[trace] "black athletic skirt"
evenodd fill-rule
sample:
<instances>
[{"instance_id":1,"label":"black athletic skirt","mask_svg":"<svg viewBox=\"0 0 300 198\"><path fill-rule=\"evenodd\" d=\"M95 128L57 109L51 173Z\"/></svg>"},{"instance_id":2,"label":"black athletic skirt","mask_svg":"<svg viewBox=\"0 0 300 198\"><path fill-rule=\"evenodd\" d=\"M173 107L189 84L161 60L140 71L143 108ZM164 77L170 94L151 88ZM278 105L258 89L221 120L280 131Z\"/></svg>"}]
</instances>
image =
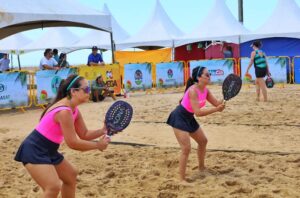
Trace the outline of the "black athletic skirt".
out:
<instances>
[{"instance_id":1,"label":"black athletic skirt","mask_svg":"<svg viewBox=\"0 0 300 198\"><path fill-rule=\"evenodd\" d=\"M35 129L23 142L16 153L15 160L21 162L25 165L28 163L35 164L49 164L56 165L60 163L64 159L63 155L58 152L59 144L53 142L49 140L37 131Z\"/></svg>"},{"instance_id":2,"label":"black athletic skirt","mask_svg":"<svg viewBox=\"0 0 300 198\"><path fill-rule=\"evenodd\" d=\"M265 67L266 68L255 67L255 72L256 78L264 78L267 74L267 68Z\"/></svg>"},{"instance_id":3,"label":"black athletic skirt","mask_svg":"<svg viewBox=\"0 0 300 198\"><path fill-rule=\"evenodd\" d=\"M197 121L195 120L194 115L194 114L187 111L182 105L178 105L175 110L171 112L167 121L167 124L175 128L191 133L196 132L200 126L199 125Z\"/></svg>"}]
</instances>

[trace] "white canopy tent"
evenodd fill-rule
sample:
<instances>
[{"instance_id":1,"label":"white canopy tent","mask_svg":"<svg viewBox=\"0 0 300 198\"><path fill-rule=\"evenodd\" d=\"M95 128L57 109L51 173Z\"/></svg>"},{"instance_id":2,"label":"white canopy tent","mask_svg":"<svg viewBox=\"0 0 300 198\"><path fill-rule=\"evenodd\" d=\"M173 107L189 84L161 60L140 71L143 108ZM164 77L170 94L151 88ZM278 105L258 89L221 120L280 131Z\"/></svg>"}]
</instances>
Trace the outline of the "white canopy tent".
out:
<instances>
[{"instance_id":1,"label":"white canopy tent","mask_svg":"<svg viewBox=\"0 0 300 198\"><path fill-rule=\"evenodd\" d=\"M264 38L277 37L281 37L300 38L300 9L296 2L293 0L278 0L277 5L273 12L267 21L259 28L255 31L250 34L242 35L241 38L241 42L245 42L256 39Z\"/></svg>"},{"instance_id":2,"label":"white canopy tent","mask_svg":"<svg viewBox=\"0 0 300 198\"><path fill-rule=\"evenodd\" d=\"M50 48L52 49L55 48L65 52L70 51L71 47L72 49L72 44L77 41L80 38L73 33L67 28L65 27L54 27L46 29L48 30L44 32L41 37L30 43L24 47L23 46L23 50L28 51L45 50L43 49Z\"/></svg>"},{"instance_id":3,"label":"white canopy tent","mask_svg":"<svg viewBox=\"0 0 300 198\"><path fill-rule=\"evenodd\" d=\"M30 39L22 33L17 33L19 34L12 35L8 37L1 40L0 41L0 52L3 53L9 53L14 52L18 54L21 53L23 53L24 49L24 45L25 46L33 41Z\"/></svg>"},{"instance_id":4,"label":"white canopy tent","mask_svg":"<svg viewBox=\"0 0 300 198\"><path fill-rule=\"evenodd\" d=\"M97 30L91 30L84 36L73 44L72 46L77 49L89 48L93 46L97 46L98 48L103 49L111 50L110 36L109 33ZM110 11L106 4L104 4L102 11L102 12L106 14L111 15L111 24L114 37L114 42L117 43L123 41L129 37L129 35L120 25L116 19L112 16Z\"/></svg>"},{"instance_id":5,"label":"white canopy tent","mask_svg":"<svg viewBox=\"0 0 300 198\"><path fill-rule=\"evenodd\" d=\"M25 46L33 41L30 39L22 33L17 33L19 34L12 35L1 40L0 41L0 52L3 53L11 53L11 65L13 69L13 54L15 54L17 55L18 65L20 70L21 65L20 60L20 54L24 53L24 46Z\"/></svg>"},{"instance_id":6,"label":"white canopy tent","mask_svg":"<svg viewBox=\"0 0 300 198\"><path fill-rule=\"evenodd\" d=\"M111 19L110 15L105 14L101 12L85 7L76 0L53 0L49 1L35 0L0 0L0 30L0 40L8 36L22 31L40 28L49 27L62 27L66 26L83 27L96 29L108 32L110 33L111 45L113 42L113 38L111 26ZM114 63L114 55L112 50L112 58Z\"/></svg>"},{"instance_id":7,"label":"white canopy tent","mask_svg":"<svg viewBox=\"0 0 300 198\"><path fill-rule=\"evenodd\" d=\"M250 33L233 15L223 0L215 0L213 6L208 14L200 24L190 33L182 37L175 42L176 46L202 41L211 40L221 40L230 42L239 43L239 39L240 35Z\"/></svg>"},{"instance_id":8,"label":"white canopy tent","mask_svg":"<svg viewBox=\"0 0 300 198\"><path fill-rule=\"evenodd\" d=\"M49 1L33 0L21 0L23 1L15 0L0 0L0 8L1 12L0 19L0 26L1 30L0 35L0 39L13 34L23 31L32 29L48 27L67 26L85 27L103 30L104 31L111 32L110 16L95 10L88 8L77 2L77 0L53 0Z\"/></svg>"},{"instance_id":9,"label":"white canopy tent","mask_svg":"<svg viewBox=\"0 0 300 198\"><path fill-rule=\"evenodd\" d=\"M158 0L156 2L155 8L152 15L148 21L138 33L126 40L116 45L116 49L122 49L134 47L156 46L165 47L174 47L174 40L178 37L180 37L184 35L182 31L174 24L167 14Z\"/></svg>"}]
</instances>

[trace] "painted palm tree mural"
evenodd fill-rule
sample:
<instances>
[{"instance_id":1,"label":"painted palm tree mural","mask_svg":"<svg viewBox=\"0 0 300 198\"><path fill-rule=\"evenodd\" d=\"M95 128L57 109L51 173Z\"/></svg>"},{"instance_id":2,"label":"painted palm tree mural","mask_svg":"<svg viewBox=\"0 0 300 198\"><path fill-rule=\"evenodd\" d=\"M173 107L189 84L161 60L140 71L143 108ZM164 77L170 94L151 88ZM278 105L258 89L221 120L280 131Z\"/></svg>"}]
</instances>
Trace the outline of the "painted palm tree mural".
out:
<instances>
[{"instance_id":1,"label":"painted palm tree mural","mask_svg":"<svg viewBox=\"0 0 300 198\"><path fill-rule=\"evenodd\" d=\"M28 105L28 101L29 101L28 97L27 84L27 74L23 72L12 72L14 73L9 73L1 74L0 81L1 86L0 101L0 108L8 108L23 107Z\"/></svg>"},{"instance_id":2,"label":"painted palm tree mural","mask_svg":"<svg viewBox=\"0 0 300 198\"><path fill-rule=\"evenodd\" d=\"M281 65L279 66L283 69L284 68L286 68L287 64L287 58L285 57L278 57L280 58L275 58L277 59L275 63L277 65Z\"/></svg>"},{"instance_id":3,"label":"painted palm tree mural","mask_svg":"<svg viewBox=\"0 0 300 198\"><path fill-rule=\"evenodd\" d=\"M17 74L15 81L16 84L18 81L20 81L22 86L27 86L27 74L24 72L16 72L15 74ZM13 74L15 73L11 73Z\"/></svg>"},{"instance_id":4,"label":"painted palm tree mural","mask_svg":"<svg viewBox=\"0 0 300 198\"><path fill-rule=\"evenodd\" d=\"M287 82L288 77L289 79L288 73L287 71L289 62L287 57L272 57L268 59L268 64L270 68L270 72L274 81L278 83L283 83Z\"/></svg>"},{"instance_id":5,"label":"painted palm tree mural","mask_svg":"<svg viewBox=\"0 0 300 198\"><path fill-rule=\"evenodd\" d=\"M233 71L234 61L231 59L225 59L225 62L223 63L223 67L227 67L228 70Z\"/></svg>"}]
</instances>

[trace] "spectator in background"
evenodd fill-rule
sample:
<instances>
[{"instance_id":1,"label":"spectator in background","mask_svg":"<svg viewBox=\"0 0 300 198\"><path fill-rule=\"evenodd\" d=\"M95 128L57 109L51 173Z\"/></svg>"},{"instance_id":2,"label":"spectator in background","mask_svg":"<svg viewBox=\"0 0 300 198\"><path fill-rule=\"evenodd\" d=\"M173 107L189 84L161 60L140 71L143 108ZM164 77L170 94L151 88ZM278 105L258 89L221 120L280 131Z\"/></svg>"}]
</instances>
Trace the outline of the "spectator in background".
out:
<instances>
[{"instance_id":1,"label":"spectator in background","mask_svg":"<svg viewBox=\"0 0 300 198\"><path fill-rule=\"evenodd\" d=\"M233 50L231 46L229 45L224 45L227 43L222 43L221 47L221 51L223 54L225 59L226 58L233 58Z\"/></svg>"},{"instance_id":2,"label":"spectator in background","mask_svg":"<svg viewBox=\"0 0 300 198\"><path fill-rule=\"evenodd\" d=\"M58 50L57 49L53 49L53 57L56 61L57 63L59 61Z\"/></svg>"},{"instance_id":3,"label":"spectator in background","mask_svg":"<svg viewBox=\"0 0 300 198\"><path fill-rule=\"evenodd\" d=\"M10 61L8 57L8 54L4 53L3 56L4 57L0 59L0 71L1 73L7 71L9 71L9 67Z\"/></svg>"},{"instance_id":4,"label":"spectator in background","mask_svg":"<svg viewBox=\"0 0 300 198\"><path fill-rule=\"evenodd\" d=\"M56 70L59 68L55 67L59 64L57 62L53 57L53 53L51 49L46 49L44 53L44 57L41 59L39 68L42 70Z\"/></svg>"},{"instance_id":5,"label":"spectator in background","mask_svg":"<svg viewBox=\"0 0 300 198\"><path fill-rule=\"evenodd\" d=\"M60 68L65 68L66 66L66 68L70 67L70 66L67 60L67 54L65 53L61 53L59 57L58 66Z\"/></svg>"},{"instance_id":6,"label":"spectator in background","mask_svg":"<svg viewBox=\"0 0 300 198\"><path fill-rule=\"evenodd\" d=\"M90 66L104 66L105 64L100 53L98 53L98 49L97 46L93 46L92 49L92 53L88 56L88 60L87 65Z\"/></svg>"},{"instance_id":7,"label":"spectator in background","mask_svg":"<svg viewBox=\"0 0 300 198\"><path fill-rule=\"evenodd\" d=\"M114 99L112 100L116 100L116 98L114 94L114 91L110 90L109 88L104 81L102 76L101 75L97 77L96 80L92 82L92 97L94 102L96 102L104 100L106 96L110 96Z\"/></svg>"}]
</instances>

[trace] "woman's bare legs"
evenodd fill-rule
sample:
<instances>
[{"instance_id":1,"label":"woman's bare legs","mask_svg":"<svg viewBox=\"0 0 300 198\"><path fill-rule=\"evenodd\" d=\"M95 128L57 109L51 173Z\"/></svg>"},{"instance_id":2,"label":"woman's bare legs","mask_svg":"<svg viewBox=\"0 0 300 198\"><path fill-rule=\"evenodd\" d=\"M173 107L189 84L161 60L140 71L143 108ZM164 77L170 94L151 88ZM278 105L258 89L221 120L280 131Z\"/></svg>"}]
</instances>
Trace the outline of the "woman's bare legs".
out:
<instances>
[{"instance_id":1,"label":"woman's bare legs","mask_svg":"<svg viewBox=\"0 0 300 198\"><path fill-rule=\"evenodd\" d=\"M180 181L184 181L186 180L185 175L186 177L186 168L189 154L191 150L190 137L189 133L175 128L173 128L175 135L179 144L181 148L181 152L179 160L179 171Z\"/></svg>"}]
</instances>

